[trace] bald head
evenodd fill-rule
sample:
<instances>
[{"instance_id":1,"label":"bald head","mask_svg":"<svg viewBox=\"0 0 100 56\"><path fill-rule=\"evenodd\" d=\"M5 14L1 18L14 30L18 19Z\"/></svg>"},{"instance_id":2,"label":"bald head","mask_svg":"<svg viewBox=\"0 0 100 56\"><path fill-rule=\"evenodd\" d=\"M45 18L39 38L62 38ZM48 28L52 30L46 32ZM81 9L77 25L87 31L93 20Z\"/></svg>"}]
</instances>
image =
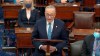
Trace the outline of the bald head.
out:
<instances>
[{"instance_id":1,"label":"bald head","mask_svg":"<svg viewBox=\"0 0 100 56\"><path fill-rule=\"evenodd\" d=\"M51 21L54 20L54 19L56 15L56 10L54 6L50 5L46 7L45 10L45 16L47 20L47 21Z\"/></svg>"}]
</instances>

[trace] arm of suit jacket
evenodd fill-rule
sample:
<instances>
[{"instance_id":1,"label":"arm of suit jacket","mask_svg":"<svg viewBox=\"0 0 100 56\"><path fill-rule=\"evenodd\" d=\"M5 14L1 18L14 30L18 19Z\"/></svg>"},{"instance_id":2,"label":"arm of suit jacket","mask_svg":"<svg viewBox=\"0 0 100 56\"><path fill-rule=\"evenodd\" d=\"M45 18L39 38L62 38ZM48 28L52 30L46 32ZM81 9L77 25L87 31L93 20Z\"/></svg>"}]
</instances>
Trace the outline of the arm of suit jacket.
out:
<instances>
[{"instance_id":1,"label":"arm of suit jacket","mask_svg":"<svg viewBox=\"0 0 100 56\"><path fill-rule=\"evenodd\" d=\"M61 40L65 41L63 42L58 43L55 47L56 47L58 51L63 49L63 47L67 46L69 35L69 31L65 29L64 24L61 31Z\"/></svg>"},{"instance_id":2,"label":"arm of suit jacket","mask_svg":"<svg viewBox=\"0 0 100 56\"><path fill-rule=\"evenodd\" d=\"M0 20L3 21L4 21L3 12L2 8L0 6Z\"/></svg>"},{"instance_id":3,"label":"arm of suit jacket","mask_svg":"<svg viewBox=\"0 0 100 56\"><path fill-rule=\"evenodd\" d=\"M19 11L18 20L18 25L22 27L26 27L25 26L21 20L22 18L22 12L23 14L22 10Z\"/></svg>"},{"instance_id":4,"label":"arm of suit jacket","mask_svg":"<svg viewBox=\"0 0 100 56\"><path fill-rule=\"evenodd\" d=\"M37 24L38 26L37 22L34 26L34 31L32 33L32 40L40 38L39 37L38 35L39 35L38 31L38 27ZM32 42L35 47L35 48L39 49L39 47L42 43L38 41L32 41Z\"/></svg>"}]
</instances>

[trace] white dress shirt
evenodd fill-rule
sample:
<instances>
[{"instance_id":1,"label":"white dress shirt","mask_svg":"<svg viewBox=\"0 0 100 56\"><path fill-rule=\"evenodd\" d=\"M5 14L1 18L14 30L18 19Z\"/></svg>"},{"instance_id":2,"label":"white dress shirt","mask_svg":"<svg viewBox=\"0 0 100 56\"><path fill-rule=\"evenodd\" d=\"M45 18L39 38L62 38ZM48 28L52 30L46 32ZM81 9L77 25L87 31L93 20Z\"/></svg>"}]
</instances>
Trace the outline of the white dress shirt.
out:
<instances>
[{"instance_id":1,"label":"white dress shirt","mask_svg":"<svg viewBox=\"0 0 100 56\"><path fill-rule=\"evenodd\" d=\"M46 24L46 28L47 34L48 34L49 22L47 20ZM54 21L54 19L51 23L51 33L53 31Z\"/></svg>"},{"instance_id":2,"label":"white dress shirt","mask_svg":"<svg viewBox=\"0 0 100 56\"><path fill-rule=\"evenodd\" d=\"M31 11L26 11L27 19L29 20L31 15Z\"/></svg>"}]
</instances>

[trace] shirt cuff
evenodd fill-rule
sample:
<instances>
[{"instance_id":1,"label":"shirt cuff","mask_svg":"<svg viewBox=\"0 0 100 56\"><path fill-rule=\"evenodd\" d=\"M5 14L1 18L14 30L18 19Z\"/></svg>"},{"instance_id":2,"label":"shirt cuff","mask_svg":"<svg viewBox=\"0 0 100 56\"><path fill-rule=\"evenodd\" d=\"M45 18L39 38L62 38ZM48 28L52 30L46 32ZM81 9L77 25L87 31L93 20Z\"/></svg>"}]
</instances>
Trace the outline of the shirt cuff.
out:
<instances>
[{"instance_id":1,"label":"shirt cuff","mask_svg":"<svg viewBox=\"0 0 100 56\"><path fill-rule=\"evenodd\" d=\"M42 46L44 45L40 45L39 48L40 50L41 46Z\"/></svg>"}]
</instances>

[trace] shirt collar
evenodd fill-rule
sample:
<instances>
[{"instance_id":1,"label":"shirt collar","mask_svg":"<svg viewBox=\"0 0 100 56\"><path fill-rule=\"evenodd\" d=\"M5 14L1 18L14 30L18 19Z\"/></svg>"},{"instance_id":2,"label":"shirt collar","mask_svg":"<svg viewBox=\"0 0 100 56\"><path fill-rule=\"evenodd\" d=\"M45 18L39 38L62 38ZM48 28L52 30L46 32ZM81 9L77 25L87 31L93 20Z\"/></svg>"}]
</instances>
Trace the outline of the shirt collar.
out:
<instances>
[{"instance_id":1,"label":"shirt collar","mask_svg":"<svg viewBox=\"0 0 100 56\"><path fill-rule=\"evenodd\" d=\"M51 25L54 24L54 19L51 23ZM49 24L48 20L47 23L46 21L47 25Z\"/></svg>"}]
</instances>

